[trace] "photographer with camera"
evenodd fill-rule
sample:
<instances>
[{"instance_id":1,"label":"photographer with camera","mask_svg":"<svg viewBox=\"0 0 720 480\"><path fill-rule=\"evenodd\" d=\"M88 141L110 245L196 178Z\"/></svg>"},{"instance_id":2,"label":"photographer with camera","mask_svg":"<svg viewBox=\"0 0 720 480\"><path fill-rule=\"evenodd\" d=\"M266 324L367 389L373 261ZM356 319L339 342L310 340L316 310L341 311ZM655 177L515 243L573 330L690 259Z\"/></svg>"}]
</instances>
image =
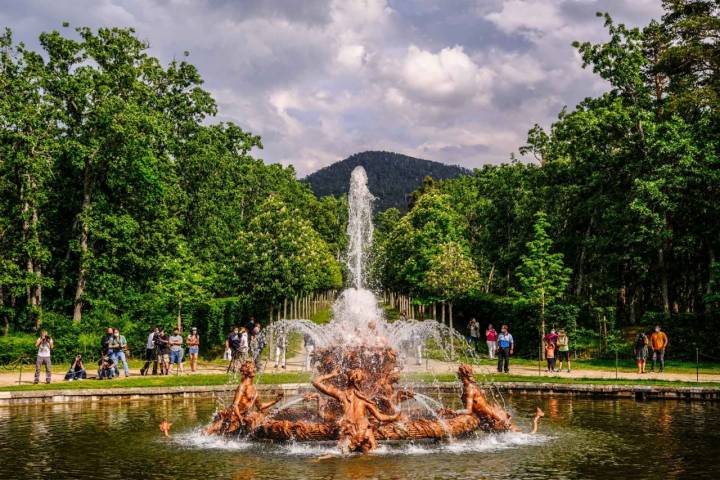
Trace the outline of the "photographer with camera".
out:
<instances>
[{"instance_id":1,"label":"photographer with camera","mask_svg":"<svg viewBox=\"0 0 720 480\"><path fill-rule=\"evenodd\" d=\"M65 376L65 381L73 380L77 380L86 379L87 377L86 371L83 363L81 354L77 354L74 361L72 365L68 371Z\"/></svg>"},{"instance_id":2,"label":"photographer with camera","mask_svg":"<svg viewBox=\"0 0 720 480\"><path fill-rule=\"evenodd\" d=\"M111 349L110 344L113 339L113 327L107 327L106 334L102 337L101 342L101 355L111 355Z\"/></svg>"},{"instance_id":3,"label":"photographer with camera","mask_svg":"<svg viewBox=\"0 0 720 480\"><path fill-rule=\"evenodd\" d=\"M165 333L164 329L161 327L158 335L155 339L155 343L157 347L158 351L158 359L161 365L161 375L169 375L170 357L170 340L169 336Z\"/></svg>"},{"instance_id":4,"label":"photographer with camera","mask_svg":"<svg viewBox=\"0 0 720 480\"><path fill-rule=\"evenodd\" d=\"M36 367L34 379L34 384L39 384L40 370L41 366L44 365L46 374L46 383L51 384L52 367L51 362L51 351L54 346L53 340L49 335L46 330L41 330L40 337L36 340L35 345L38 349L36 361Z\"/></svg>"}]
</instances>

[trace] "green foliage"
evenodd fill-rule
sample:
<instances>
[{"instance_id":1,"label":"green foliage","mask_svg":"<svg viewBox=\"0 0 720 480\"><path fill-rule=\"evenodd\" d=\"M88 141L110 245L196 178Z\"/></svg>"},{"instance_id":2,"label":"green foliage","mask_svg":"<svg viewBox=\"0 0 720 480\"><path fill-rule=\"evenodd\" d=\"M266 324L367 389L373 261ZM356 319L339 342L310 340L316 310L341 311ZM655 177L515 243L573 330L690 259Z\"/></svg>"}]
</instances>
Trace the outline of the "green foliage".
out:
<instances>
[{"instance_id":1,"label":"green foliage","mask_svg":"<svg viewBox=\"0 0 720 480\"><path fill-rule=\"evenodd\" d=\"M720 70L717 56L720 27L718 2L706 0L664 0L665 16L641 29L615 23L609 15L599 14L608 31L607 42L575 42L583 64L607 83L608 91L596 97L583 99L576 107L563 109L548 131L534 125L519 152L537 163L524 165L513 158L511 163L477 169L470 175L422 186L417 204L404 218L381 217L377 244L378 276L387 289L410 293L421 302L435 300L420 282L438 245L452 240L466 247L481 278L481 288L454 306L460 322L485 315L495 323L509 323L520 350L535 342L536 328L529 328L532 317L568 328L577 327L577 344L598 351L627 350L627 343L619 329L638 325L642 318L658 318L671 329L675 321L713 338L699 318L714 326L719 305L717 254L720 249L720 118ZM422 202L429 195L446 199L435 215L459 217L459 235L426 234L440 229L417 228L410 220L428 208ZM679 333L676 355L689 356L695 351L685 339L699 336ZM607 332L598 328L598 320L606 317ZM706 351L717 351L712 344L702 343ZM542 222L535 215L542 210Z\"/></svg>"},{"instance_id":2,"label":"green foliage","mask_svg":"<svg viewBox=\"0 0 720 480\"><path fill-rule=\"evenodd\" d=\"M441 245L438 253L430 259L424 283L426 290L442 301L453 302L477 290L479 286L480 276L472 261L457 242L449 242Z\"/></svg>"},{"instance_id":3,"label":"green foliage","mask_svg":"<svg viewBox=\"0 0 720 480\"><path fill-rule=\"evenodd\" d=\"M538 307L540 320L539 329L541 335L545 335L546 310L548 306L552 305L564 295L568 283L571 270L563 265L563 253L550 253L552 242L547 233L549 226L546 214L538 211L534 228L534 238L527 245L528 253L521 258L521 263L516 272L520 291L514 292L517 299L522 302L526 302Z\"/></svg>"},{"instance_id":4,"label":"green foliage","mask_svg":"<svg viewBox=\"0 0 720 480\"><path fill-rule=\"evenodd\" d=\"M449 197L436 191L430 191L421 197L412 210L398 221L387 234L381 236L376 255L374 271L378 273L383 284L387 287L408 291L417 297L433 298L433 289L425 284L426 274L434 258L441 253L441 246L449 242L464 243L464 224L461 218L450 205Z\"/></svg>"},{"instance_id":5,"label":"green foliage","mask_svg":"<svg viewBox=\"0 0 720 480\"><path fill-rule=\"evenodd\" d=\"M340 285L342 276L337 262L346 240L346 199L317 199L308 187L296 180L294 170L253 158L250 152L263 147L260 138L231 123L211 123L217 107L194 66L182 60L163 65L148 53L148 44L138 39L131 28L78 28L73 32L48 32L40 35L40 53L14 43L10 31L0 36L0 199L0 320L4 334L20 335L47 327L57 339L56 357L67 358L75 351L96 352L103 327L120 326L133 347L142 350L150 325L199 324L206 328L203 349L221 342L229 326L254 313L261 320L282 299Z\"/></svg>"}]
</instances>

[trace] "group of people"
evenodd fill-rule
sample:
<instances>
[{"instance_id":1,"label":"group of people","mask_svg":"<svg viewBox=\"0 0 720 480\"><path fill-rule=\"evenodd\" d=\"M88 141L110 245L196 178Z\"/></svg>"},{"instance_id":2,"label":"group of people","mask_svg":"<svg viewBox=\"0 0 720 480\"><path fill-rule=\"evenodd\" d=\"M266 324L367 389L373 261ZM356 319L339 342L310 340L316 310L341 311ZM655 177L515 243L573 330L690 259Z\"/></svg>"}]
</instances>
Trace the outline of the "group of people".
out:
<instances>
[{"instance_id":1,"label":"group of people","mask_svg":"<svg viewBox=\"0 0 720 480\"><path fill-rule=\"evenodd\" d=\"M492 324L488 324L485 334L485 340L489 359L493 360L497 357L498 362L497 367L497 372L501 372L509 373L509 361L514 349L514 340L508 329L508 325L502 325L500 334L495 330ZM477 353L480 353L480 326L476 319L472 318L468 324L469 331L468 342L474 348Z\"/></svg>"},{"instance_id":2,"label":"group of people","mask_svg":"<svg viewBox=\"0 0 720 480\"><path fill-rule=\"evenodd\" d=\"M509 332L507 325L502 325L500 334L495 330L492 324L488 324L485 333L485 339L489 359L494 360L497 356L497 372L509 373L509 360L514 351L515 346L513 337ZM564 362L567 367L567 372L571 371L569 348L570 340L563 328L557 331L553 328L548 334L543 337L543 347L547 364L547 372L553 372L562 371ZM476 319L472 318L468 324L469 335L467 339L469 344L476 352L480 354L480 340L481 328ZM556 370L557 359L560 364Z\"/></svg>"},{"instance_id":3,"label":"group of people","mask_svg":"<svg viewBox=\"0 0 720 480\"><path fill-rule=\"evenodd\" d=\"M488 358L491 360L495 359L495 356L497 352L497 345L498 335L492 324L489 324L486 330L485 335L486 342L488 353ZM480 353L480 325L475 318L472 318L468 324L469 334L468 341L474 348L477 353Z\"/></svg>"},{"instance_id":4,"label":"group of people","mask_svg":"<svg viewBox=\"0 0 720 480\"><path fill-rule=\"evenodd\" d=\"M225 352L224 359L229 360L228 373L234 373L238 372L242 364L247 360L252 360L257 370L262 372L262 366L261 355L265 347L265 336L261 332L261 324L252 316L245 326L235 326L226 339L225 344ZM275 365L277 369L278 360L282 360L282 368L285 368L287 343L287 336L286 333L284 339L279 337L276 348Z\"/></svg>"},{"instance_id":5,"label":"group of people","mask_svg":"<svg viewBox=\"0 0 720 480\"><path fill-rule=\"evenodd\" d=\"M190 363L191 373L196 372L200 345L200 338L196 327L192 327L190 332L185 339L178 328L173 329L172 335L168 335L162 326L154 326L149 333L146 344L145 363L139 372L143 376L147 375L152 363L152 375L168 375L174 364L178 373L184 373L184 362L185 346L187 346Z\"/></svg>"},{"instance_id":6,"label":"group of people","mask_svg":"<svg viewBox=\"0 0 720 480\"><path fill-rule=\"evenodd\" d=\"M141 375L147 375L150 370L149 365L153 363L152 374L168 374L172 365L177 365L180 373L184 373L183 359L185 344L188 349L191 371L196 372L200 343L200 339L196 327L192 328L190 334L184 339L178 328L174 329L172 335L167 335L162 327L156 326L151 329L146 345L145 366L140 370ZM120 367L121 363L126 378L130 376L129 363L129 350L128 341L118 328L108 327L100 343L100 356L98 362L97 379L111 379L120 376ZM39 383L41 368L45 369L46 384L52 382L52 370L51 353L55 343L46 330L42 330L39 337L35 343L37 350L36 365L34 383ZM68 381L82 380L88 377L82 354L78 353L74 358L64 378Z\"/></svg>"},{"instance_id":7,"label":"group of people","mask_svg":"<svg viewBox=\"0 0 720 480\"><path fill-rule=\"evenodd\" d=\"M553 327L550 332L545 335L543 340L545 356L547 364L546 372L558 372L563 370L563 362L566 362L567 368L567 372L571 373L571 367L569 347L570 340L566 333L565 329L560 328L557 332ZM559 365L556 370L556 365L559 358Z\"/></svg>"},{"instance_id":8,"label":"group of people","mask_svg":"<svg viewBox=\"0 0 720 480\"><path fill-rule=\"evenodd\" d=\"M646 364L650 349L652 349L652 363L651 372L655 372L656 363L659 363L659 371L661 374L664 370L664 361L665 351L669 343L668 336L662 330L660 325L656 325L653 331L649 337L642 331L638 333L635 340L634 347L634 351L638 369L638 374L642 374L646 373Z\"/></svg>"}]
</instances>

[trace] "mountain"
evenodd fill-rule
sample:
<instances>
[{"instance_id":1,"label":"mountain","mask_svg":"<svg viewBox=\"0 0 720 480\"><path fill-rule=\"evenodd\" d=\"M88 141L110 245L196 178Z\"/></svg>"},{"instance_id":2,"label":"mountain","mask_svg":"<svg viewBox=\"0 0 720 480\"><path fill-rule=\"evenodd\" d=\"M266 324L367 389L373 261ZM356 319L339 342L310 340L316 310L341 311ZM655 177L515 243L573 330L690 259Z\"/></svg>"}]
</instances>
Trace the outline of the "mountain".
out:
<instances>
[{"instance_id":1,"label":"mountain","mask_svg":"<svg viewBox=\"0 0 720 480\"><path fill-rule=\"evenodd\" d=\"M402 212L407 211L409 195L420 187L425 177L429 176L436 180L453 178L471 172L461 167L412 157L396 153L380 151L366 151L351 156L308 175L303 181L309 184L316 195L320 197L330 195L338 196L347 193L352 170L359 165L364 167L367 173L369 190L376 196L375 211L380 212L392 207L398 208Z\"/></svg>"}]
</instances>

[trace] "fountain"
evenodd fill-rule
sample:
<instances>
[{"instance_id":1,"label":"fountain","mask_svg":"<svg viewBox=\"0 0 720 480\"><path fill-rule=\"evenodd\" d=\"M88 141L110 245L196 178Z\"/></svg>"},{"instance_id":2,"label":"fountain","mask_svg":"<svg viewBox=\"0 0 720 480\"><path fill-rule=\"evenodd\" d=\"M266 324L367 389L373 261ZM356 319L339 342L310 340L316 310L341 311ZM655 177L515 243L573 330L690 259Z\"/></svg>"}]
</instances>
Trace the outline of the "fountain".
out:
<instances>
[{"instance_id":1,"label":"fountain","mask_svg":"<svg viewBox=\"0 0 720 480\"><path fill-rule=\"evenodd\" d=\"M471 366L459 365L458 376L462 384L462 410L453 410L433 403L428 397L398 386L401 367L398 361L399 352L409 344L425 343L432 340L437 345L443 345L461 335L433 320L387 322L375 296L367 287L368 248L372 241L372 195L368 189L365 169L358 167L352 172L349 196L349 210L347 264L350 287L341 293L333 306L333 317L329 325L319 326L307 320L282 320L268 327L265 333L281 330L311 335L316 344L312 360L318 374L311 383L316 390L294 398L271 410L281 399L262 403L253 384L256 367L248 361L241 368L242 380L236 391L232 405L218 412L205 433L213 435L241 435L252 440L297 441L337 441L341 452L367 452L376 448L381 441L402 441L426 439L451 439L472 435L479 431L492 432L517 431L510 416L501 406L489 401L477 384ZM539 408L535 418L535 428L542 413ZM414 400L415 407L404 406Z\"/></svg>"}]
</instances>

